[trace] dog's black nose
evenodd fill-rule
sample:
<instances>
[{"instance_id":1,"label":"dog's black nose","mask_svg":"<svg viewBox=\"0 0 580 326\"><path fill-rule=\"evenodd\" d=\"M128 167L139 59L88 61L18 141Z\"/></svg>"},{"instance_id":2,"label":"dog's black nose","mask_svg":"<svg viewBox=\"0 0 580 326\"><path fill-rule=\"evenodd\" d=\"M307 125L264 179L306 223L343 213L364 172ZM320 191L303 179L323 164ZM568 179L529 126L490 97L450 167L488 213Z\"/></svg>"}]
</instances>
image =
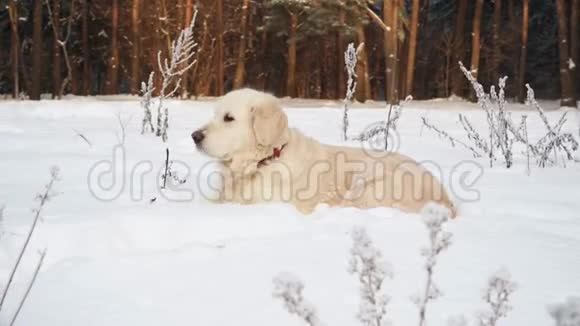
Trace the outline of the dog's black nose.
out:
<instances>
[{"instance_id":1,"label":"dog's black nose","mask_svg":"<svg viewBox=\"0 0 580 326\"><path fill-rule=\"evenodd\" d=\"M192 136L191 134L192 138L195 143L195 144L199 144L204 140L205 136L204 132L202 130L198 130L194 132L193 131Z\"/></svg>"}]
</instances>

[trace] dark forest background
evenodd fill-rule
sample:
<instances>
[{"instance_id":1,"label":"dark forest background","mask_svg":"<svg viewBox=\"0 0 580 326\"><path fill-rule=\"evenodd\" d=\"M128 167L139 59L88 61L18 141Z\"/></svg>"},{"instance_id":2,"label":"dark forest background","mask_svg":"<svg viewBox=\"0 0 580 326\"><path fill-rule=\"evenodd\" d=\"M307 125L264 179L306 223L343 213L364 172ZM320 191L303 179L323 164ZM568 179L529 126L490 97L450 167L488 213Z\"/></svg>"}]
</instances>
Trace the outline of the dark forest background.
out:
<instances>
[{"instance_id":1,"label":"dark forest background","mask_svg":"<svg viewBox=\"0 0 580 326\"><path fill-rule=\"evenodd\" d=\"M183 28L189 25L196 9L197 62L186 75L181 97L216 96L235 88L247 86L268 91L280 96L333 99L344 98L346 86L343 52L350 41L359 48L357 69L358 85L356 97L361 101L370 99L394 102L408 94L420 99L451 96L470 97L470 89L457 64L460 60L486 86L496 84L499 77L508 75L508 96L523 101L525 83L530 83L540 98L561 98L563 105L575 106L580 87L579 48L580 0L388 0L380 1L348 0L16 0L0 0L0 94L22 98L39 99L41 94L50 93L54 97L70 94L83 95L139 93L140 85L152 71L157 71L157 53L167 56L171 42Z\"/></svg>"}]
</instances>

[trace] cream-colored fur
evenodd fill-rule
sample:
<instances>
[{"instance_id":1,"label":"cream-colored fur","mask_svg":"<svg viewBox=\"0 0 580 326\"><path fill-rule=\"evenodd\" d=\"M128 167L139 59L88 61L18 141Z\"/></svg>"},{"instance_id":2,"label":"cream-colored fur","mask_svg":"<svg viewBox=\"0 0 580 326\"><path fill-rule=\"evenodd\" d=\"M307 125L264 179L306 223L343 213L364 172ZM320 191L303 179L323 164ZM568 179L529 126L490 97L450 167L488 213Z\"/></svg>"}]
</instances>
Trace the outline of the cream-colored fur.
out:
<instances>
[{"instance_id":1,"label":"cream-colored fur","mask_svg":"<svg viewBox=\"0 0 580 326\"><path fill-rule=\"evenodd\" d=\"M324 203L334 206L350 206L364 208L387 206L410 212L419 212L426 203L433 201L448 207L455 217L456 210L439 181L419 164L410 158L397 153L371 152L360 148L331 146L320 143L297 130L288 128L287 118L276 98L268 94L249 89L243 89L228 93L217 102L214 119L201 129L205 137L197 148L220 161L224 178L219 200L248 204L277 201L291 203L303 213L311 213L319 203ZM279 158L269 159L263 164L258 162L273 155L274 149L284 146ZM235 120L231 121L223 120L226 114Z\"/></svg>"}]
</instances>

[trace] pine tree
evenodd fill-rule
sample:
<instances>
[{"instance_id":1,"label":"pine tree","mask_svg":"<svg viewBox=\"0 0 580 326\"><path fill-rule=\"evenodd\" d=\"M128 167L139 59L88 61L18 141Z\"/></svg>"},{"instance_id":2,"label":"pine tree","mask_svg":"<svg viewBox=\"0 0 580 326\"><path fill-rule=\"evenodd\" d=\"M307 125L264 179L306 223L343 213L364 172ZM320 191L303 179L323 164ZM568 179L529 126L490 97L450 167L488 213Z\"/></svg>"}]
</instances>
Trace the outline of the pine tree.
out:
<instances>
[{"instance_id":1,"label":"pine tree","mask_svg":"<svg viewBox=\"0 0 580 326\"><path fill-rule=\"evenodd\" d=\"M325 37L334 33L340 33L342 37L351 39L355 37L356 26L360 24L366 24L367 18L362 13L366 4L363 0L347 0L342 2L334 0L320 0L315 2L296 0L267 0L266 5L266 13L264 19L264 28L278 37L284 36L287 40L287 52L286 57L287 63L286 86L286 94L292 97L296 96L296 62L298 49L304 40ZM336 69L343 69L342 66Z\"/></svg>"}]
</instances>

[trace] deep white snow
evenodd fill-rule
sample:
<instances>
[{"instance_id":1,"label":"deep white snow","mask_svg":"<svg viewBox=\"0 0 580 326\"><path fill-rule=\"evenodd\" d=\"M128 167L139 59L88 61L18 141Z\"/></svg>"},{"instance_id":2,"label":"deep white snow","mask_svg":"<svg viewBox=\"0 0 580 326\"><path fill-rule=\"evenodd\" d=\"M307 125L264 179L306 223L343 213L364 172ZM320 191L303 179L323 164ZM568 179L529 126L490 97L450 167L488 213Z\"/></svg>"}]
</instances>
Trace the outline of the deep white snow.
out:
<instances>
[{"instance_id":1,"label":"deep white snow","mask_svg":"<svg viewBox=\"0 0 580 326\"><path fill-rule=\"evenodd\" d=\"M59 193L47 206L0 319L0 325L7 324L32 273L38 249L47 248L47 257L17 324L29 326L102 325L302 325L300 319L287 313L281 301L272 297L273 278L281 272L290 272L305 282L304 297L317 308L317 316L328 326L358 326L359 286L355 277L347 272L353 227L364 226L387 262L392 263L394 279L385 281L384 290L392 299L387 308L387 317L396 325L417 325L418 313L410 298L423 289L425 274L420 248L428 244L427 232L419 216L386 208L367 210L319 207L312 216L303 216L287 204L245 206L211 203L200 197L200 189L207 189L208 159L195 150L189 134L212 116L211 102L171 102L169 138L167 145L151 135L139 135L142 113L137 101L100 101L77 99L64 101L0 102L0 206L6 205L0 231L0 284L3 288L32 219L35 195L49 179L49 166L58 165L63 179L55 186ZM451 188L459 203L459 217L447 224L453 235L452 246L439 257L434 277L443 295L427 307L428 325L446 325L449 318L463 313L469 320L486 307L481 297L489 276L502 267L509 271L518 286L511 303L515 307L499 325L526 326L553 324L546 306L580 293L580 163L558 161L558 166L539 170L532 159L531 177L526 175L526 158L517 150L514 167L507 171L499 162L491 169L486 158L473 159L466 150L452 147L421 126L422 115L454 136L465 138L456 115L463 112L481 130L485 123L484 113L471 103L442 101L415 102L405 107L399 125L399 150L419 160L435 161L443 170L443 182ZM323 142L340 144L341 111L338 104L323 102L299 103L300 108L286 101L290 125ZM175 169L183 173L186 164L192 171L182 188L193 190L193 200L184 192L157 190L158 174L164 166L166 146L170 149ZM118 113L122 121L130 120L126 129L124 165L117 155L115 183L110 174L101 179L103 185L113 185L110 191L99 190L91 168L102 171L111 160L120 135ZM374 103L370 109L358 106L350 111L350 134L359 131L387 114ZM539 116L519 105L511 105L515 117L527 113L530 138L535 139L543 135ZM571 112L564 128L578 136L579 117ZM481 170L483 174L474 184L461 186L461 174L468 171L473 177ZM555 123L564 111L550 110L547 117ZM153 168L150 173L138 173L146 169L149 161ZM93 145L89 146L76 132L83 134ZM131 179L131 171L137 166L136 178Z\"/></svg>"}]
</instances>

